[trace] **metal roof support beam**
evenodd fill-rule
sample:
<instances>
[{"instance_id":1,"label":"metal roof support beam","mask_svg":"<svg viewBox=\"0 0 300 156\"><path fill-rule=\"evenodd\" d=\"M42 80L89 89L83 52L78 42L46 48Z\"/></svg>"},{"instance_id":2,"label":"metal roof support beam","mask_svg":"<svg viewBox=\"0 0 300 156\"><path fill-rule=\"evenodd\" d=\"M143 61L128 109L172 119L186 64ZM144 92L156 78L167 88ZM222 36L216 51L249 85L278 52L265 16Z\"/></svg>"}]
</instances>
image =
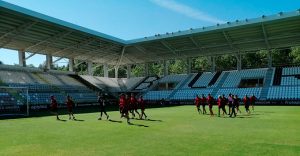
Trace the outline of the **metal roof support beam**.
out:
<instances>
[{"instance_id":1,"label":"metal roof support beam","mask_svg":"<svg viewBox=\"0 0 300 156\"><path fill-rule=\"evenodd\" d=\"M175 50L176 49L174 49L165 41L161 41L162 45L164 46L175 55L178 56L178 55Z\"/></svg>"},{"instance_id":2,"label":"metal roof support beam","mask_svg":"<svg viewBox=\"0 0 300 156\"><path fill-rule=\"evenodd\" d=\"M233 46L232 41L229 36L225 31L222 31L224 37L228 44L232 49L233 50L235 50L238 49Z\"/></svg>"},{"instance_id":3,"label":"metal roof support beam","mask_svg":"<svg viewBox=\"0 0 300 156\"><path fill-rule=\"evenodd\" d=\"M15 28L10 30L6 33L0 36L0 40L9 35L15 33L19 34L24 32L26 30L30 28L38 22L35 21L33 22L28 22L21 25Z\"/></svg>"},{"instance_id":4,"label":"metal roof support beam","mask_svg":"<svg viewBox=\"0 0 300 156\"><path fill-rule=\"evenodd\" d=\"M193 44L201 51L202 51L202 50L201 46L197 43L193 37L191 37L193 36L189 37Z\"/></svg>"},{"instance_id":5,"label":"metal roof support beam","mask_svg":"<svg viewBox=\"0 0 300 156\"><path fill-rule=\"evenodd\" d=\"M114 67L115 71L115 78L118 78L119 67L116 66Z\"/></svg>"},{"instance_id":6,"label":"metal roof support beam","mask_svg":"<svg viewBox=\"0 0 300 156\"><path fill-rule=\"evenodd\" d=\"M61 32L54 35L50 37L36 43L30 46L25 48L25 50L27 50L33 48L42 44L45 43L50 42L46 45L51 44L55 41L64 37L72 33L74 31L63 31L65 32Z\"/></svg>"},{"instance_id":7,"label":"metal roof support beam","mask_svg":"<svg viewBox=\"0 0 300 156\"><path fill-rule=\"evenodd\" d=\"M268 55L267 53L268 61L268 68L272 68L272 61L273 63L272 59L272 55L271 50L268 50Z\"/></svg>"},{"instance_id":8,"label":"metal roof support beam","mask_svg":"<svg viewBox=\"0 0 300 156\"><path fill-rule=\"evenodd\" d=\"M35 55L37 53L31 53L30 55L25 58L25 60L27 60Z\"/></svg>"},{"instance_id":9,"label":"metal roof support beam","mask_svg":"<svg viewBox=\"0 0 300 156\"><path fill-rule=\"evenodd\" d=\"M131 78L131 65L127 65L126 68L127 68L126 73L127 71L127 77L128 79Z\"/></svg>"},{"instance_id":10,"label":"metal roof support beam","mask_svg":"<svg viewBox=\"0 0 300 156\"><path fill-rule=\"evenodd\" d=\"M126 47L124 46L122 49L120 57L116 65L115 64L115 68L117 68L118 69L123 59Z\"/></svg>"},{"instance_id":11,"label":"metal roof support beam","mask_svg":"<svg viewBox=\"0 0 300 156\"><path fill-rule=\"evenodd\" d=\"M81 45L82 46L92 43L90 42L94 42L96 40L94 38L90 38L85 40L84 40L77 44L69 46L58 51L51 53L54 55L62 52L68 50L75 48L77 49L81 49Z\"/></svg>"},{"instance_id":12,"label":"metal roof support beam","mask_svg":"<svg viewBox=\"0 0 300 156\"><path fill-rule=\"evenodd\" d=\"M192 58L186 58L186 62L187 66L186 65L187 69L187 74L191 74L191 70L192 66L191 68L192 64Z\"/></svg>"},{"instance_id":13,"label":"metal roof support beam","mask_svg":"<svg viewBox=\"0 0 300 156\"><path fill-rule=\"evenodd\" d=\"M147 61L152 61L154 59L152 58L153 56L155 60L156 57L158 56L154 54L153 53L148 51L144 48L140 46L136 45L134 47L139 51L145 54L143 57L145 58L145 57L149 60ZM145 56L147 55L151 55L151 57L147 57Z\"/></svg>"},{"instance_id":14,"label":"metal roof support beam","mask_svg":"<svg viewBox=\"0 0 300 156\"><path fill-rule=\"evenodd\" d=\"M266 46L268 50L270 50L270 46L267 34L264 24L263 23L261 24L263 33Z\"/></svg>"},{"instance_id":15,"label":"metal roof support beam","mask_svg":"<svg viewBox=\"0 0 300 156\"><path fill-rule=\"evenodd\" d=\"M10 34L16 33L15 34L15 35L11 37L5 42L2 44L1 44L0 48L4 47L13 41L13 39L18 37L20 35L25 31L30 28L38 22L29 22L14 29L9 32L5 33L4 35L0 36L0 42L1 40L2 39ZM25 52L25 49L24 50Z\"/></svg>"},{"instance_id":16,"label":"metal roof support beam","mask_svg":"<svg viewBox=\"0 0 300 156\"><path fill-rule=\"evenodd\" d=\"M211 65L211 71L212 73L216 71L215 57L216 56L209 56L208 59Z\"/></svg>"},{"instance_id":17,"label":"metal roof support beam","mask_svg":"<svg viewBox=\"0 0 300 156\"><path fill-rule=\"evenodd\" d=\"M235 55L237 62L237 70L241 70L242 68L242 62L241 55L242 54L239 53L235 54Z\"/></svg>"},{"instance_id":18,"label":"metal roof support beam","mask_svg":"<svg viewBox=\"0 0 300 156\"><path fill-rule=\"evenodd\" d=\"M115 66L115 78L118 78L118 73L120 65L123 59L126 47L124 46L122 49L121 55L118 61Z\"/></svg>"},{"instance_id":19,"label":"metal roof support beam","mask_svg":"<svg viewBox=\"0 0 300 156\"><path fill-rule=\"evenodd\" d=\"M164 77L170 74L168 72L169 67L169 63L168 60L163 60L163 71Z\"/></svg>"},{"instance_id":20,"label":"metal roof support beam","mask_svg":"<svg viewBox=\"0 0 300 156\"><path fill-rule=\"evenodd\" d=\"M114 48L115 47L117 46L113 45L111 46L107 47L109 48L103 49L97 49L90 51L89 52L84 54L85 55L97 53L97 52L101 52L103 54L105 54L99 57L101 57L107 55L108 54L112 55L110 54L112 53L106 52L103 51L108 51ZM82 53L74 55L70 55L73 57L76 57L82 55ZM88 59L96 57L94 55L88 58Z\"/></svg>"}]
</instances>

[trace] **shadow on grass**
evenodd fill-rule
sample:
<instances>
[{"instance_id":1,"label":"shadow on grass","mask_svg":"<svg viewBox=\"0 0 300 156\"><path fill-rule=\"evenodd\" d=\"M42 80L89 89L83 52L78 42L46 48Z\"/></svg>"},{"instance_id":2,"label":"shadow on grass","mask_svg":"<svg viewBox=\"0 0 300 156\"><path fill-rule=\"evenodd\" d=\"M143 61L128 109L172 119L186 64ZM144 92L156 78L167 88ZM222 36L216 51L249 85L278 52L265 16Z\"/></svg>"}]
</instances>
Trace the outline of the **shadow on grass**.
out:
<instances>
[{"instance_id":1,"label":"shadow on grass","mask_svg":"<svg viewBox=\"0 0 300 156\"><path fill-rule=\"evenodd\" d=\"M67 122L66 121L68 120L62 119L57 119L57 121Z\"/></svg>"},{"instance_id":2,"label":"shadow on grass","mask_svg":"<svg viewBox=\"0 0 300 156\"><path fill-rule=\"evenodd\" d=\"M162 120L158 120L150 119L145 119L135 118L131 118L131 120L136 120L147 121L160 122L164 122Z\"/></svg>"},{"instance_id":3,"label":"shadow on grass","mask_svg":"<svg viewBox=\"0 0 300 156\"><path fill-rule=\"evenodd\" d=\"M162 120L158 120L150 119L145 119L145 121L149 121L158 122L164 122Z\"/></svg>"},{"instance_id":4,"label":"shadow on grass","mask_svg":"<svg viewBox=\"0 0 300 156\"><path fill-rule=\"evenodd\" d=\"M236 118L254 118L251 116L236 116Z\"/></svg>"},{"instance_id":5,"label":"shadow on grass","mask_svg":"<svg viewBox=\"0 0 300 156\"><path fill-rule=\"evenodd\" d=\"M86 120L84 120L78 119L74 119L74 121L77 121L82 122Z\"/></svg>"},{"instance_id":6,"label":"shadow on grass","mask_svg":"<svg viewBox=\"0 0 300 156\"><path fill-rule=\"evenodd\" d=\"M122 123L122 121L120 121L110 119L107 121L111 122L116 123Z\"/></svg>"},{"instance_id":7,"label":"shadow on grass","mask_svg":"<svg viewBox=\"0 0 300 156\"><path fill-rule=\"evenodd\" d=\"M128 125L133 126L144 127L148 128L149 126L141 124L135 124L130 122L129 124L128 122Z\"/></svg>"}]
</instances>

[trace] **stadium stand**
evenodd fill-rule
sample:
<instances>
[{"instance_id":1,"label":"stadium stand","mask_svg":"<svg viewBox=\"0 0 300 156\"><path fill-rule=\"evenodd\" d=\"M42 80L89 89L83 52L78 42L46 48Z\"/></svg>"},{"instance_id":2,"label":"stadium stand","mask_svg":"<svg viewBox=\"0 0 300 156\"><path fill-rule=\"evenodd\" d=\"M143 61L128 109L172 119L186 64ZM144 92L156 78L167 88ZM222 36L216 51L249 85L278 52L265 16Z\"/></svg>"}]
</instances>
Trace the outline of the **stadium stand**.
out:
<instances>
[{"instance_id":1,"label":"stadium stand","mask_svg":"<svg viewBox=\"0 0 300 156\"><path fill-rule=\"evenodd\" d=\"M216 73L206 72L202 74L200 78L196 81L193 87L208 87L209 84L213 78Z\"/></svg>"},{"instance_id":2,"label":"stadium stand","mask_svg":"<svg viewBox=\"0 0 300 156\"><path fill-rule=\"evenodd\" d=\"M222 86L223 87L238 87L239 83L240 83L241 79L246 78L244 79L257 78L265 78L267 70L268 69L249 69L247 70L233 71L229 72L229 74L227 78Z\"/></svg>"},{"instance_id":3,"label":"stadium stand","mask_svg":"<svg viewBox=\"0 0 300 156\"><path fill-rule=\"evenodd\" d=\"M248 69L237 71L238 70L229 71L217 72L213 73L209 72L185 75L169 75L165 77L161 78L160 83L162 82L166 83L177 82L175 87L170 90L162 90L158 91L152 90L144 94L146 100L159 100L163 98L169 100L177 100L181 101L188 100L193 100L198 93L198 95L205 94L203 95L212 94L215 98L219 95L225 94L226 97L230 93L238 95L240 97L255 95L258 99L263 100L292 100L300 98L300 82L298 74L300 73L300 68L296 67L292 67L290 68L283 68L282 76L279 70L277 70L281 68L272 68ZM254 79L258 79L262 80L263 85L257 84L246 87L241 88L240 83L244 80L248 79L250 80ZM274 85L273 81L275 81L276 69L278 77L282 77L281 85L279 86ZM209 84L213 79L214 83L210 86ZM195 81L195 82L191 88L191 81ZM196 81L194 78L198 75L200 75ZM218 73L219 76L215 76Z\"/></svg>"},{"instance_id":4,"label":"stadium stand","mask_svg":"<svg viewBox=\"0 0 300 156\"><path fill-rule=\"evenodd\" d=\"M215 97L224 93L226 97L230 93L238 95L240 97L255 95L259 100L270 100L274 101L281 100L298 100L300 96L300 67L286 67L284 68L271 68L251 69L216 72L209 72L186 74L169 75L161 78L156 76L125 78L114 78L80 75L81 78L87 81L99 89L111 92L116 93L116 97L121 92L138 92L138 95L144 95L145 100L152 101L157 101L162 99L180 101L193 100L198 93L198 95L205 94L203 95L211 94ZM15 67L0 66L0 85L12 87L28 87L29 91L30 104L34 105L45 104L49 104L49 95L55 95L59 103L64 103L67 94L72 96L77 103L91 103L96 102L96 96L95 92L75 78L60 72L44 72L40 70ZM241 82L246 79L263 79L263 84L259 86L241 87ZM0 104L21 102L8 93L0 93L1 99ZM165 84L174 84L174 87L164 88L159 88L160 85L165 87ZM277 78L280 78L279 83ZM192 85L190 83L194 81Z\"/></svg>"},{"instance_id":5,"label":"stadium stand","mask_svg":"<svg viewBox=\"0 0 300 156\"><path fill-rule=\"evenodd\" d=\"M163 99L165 99L173 92L171 91L149 91L144 95L144 99L151 100L155 100L155 101Z\"/></svg>"},{"instance_id":6,"label":"stadium stand","mask_svg":"<svg viewBox=\"0 0 300 156\"><path fill-rule=\"evenodd\" d=\"M73 78L68 75L56 72L45 72L38 70L33 70L29 68L10 67L1 65L0 70L1 70L0 75L0 86L13 87L27 87L29 94L29 103L33 105L44 104L49 104L49 97L52 95L56 96L57 100L60 104L65 103L66 95L70 95L77 103L96 102L97 98L95 92L91 90ZM9 93L5 93L11 96L13 95Z\"/></svg>"}]
</instances>

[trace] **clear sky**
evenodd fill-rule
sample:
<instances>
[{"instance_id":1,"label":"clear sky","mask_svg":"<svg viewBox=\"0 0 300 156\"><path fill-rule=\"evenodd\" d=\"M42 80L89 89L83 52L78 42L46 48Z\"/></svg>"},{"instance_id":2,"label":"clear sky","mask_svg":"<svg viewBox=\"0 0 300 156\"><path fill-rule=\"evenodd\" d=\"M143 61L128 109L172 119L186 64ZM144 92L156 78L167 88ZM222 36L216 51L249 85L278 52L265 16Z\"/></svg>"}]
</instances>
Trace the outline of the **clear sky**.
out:
<instances>
[{"instance_id":1,"label":"clear sky","mask_svg":"<svg viewBox=\"0 0 300 156\"><path fill-rule=\"evenodd\" d=\"M283 12L294 11L300 8L300 0L5 0L5 1L63 20L110 35L126 40L151 36L158 33L163 33L200 27L214 25L217 23L221 23L238 19L255 18L264 15L268 15L275 14L279 12ZM0 49L0 60L6 64L13 64L18 62L17 53L2 49ZM26 64L33 64L37 66L45 60L45 56L35 56L28 60Z\"/></svg>"}]
</instances>

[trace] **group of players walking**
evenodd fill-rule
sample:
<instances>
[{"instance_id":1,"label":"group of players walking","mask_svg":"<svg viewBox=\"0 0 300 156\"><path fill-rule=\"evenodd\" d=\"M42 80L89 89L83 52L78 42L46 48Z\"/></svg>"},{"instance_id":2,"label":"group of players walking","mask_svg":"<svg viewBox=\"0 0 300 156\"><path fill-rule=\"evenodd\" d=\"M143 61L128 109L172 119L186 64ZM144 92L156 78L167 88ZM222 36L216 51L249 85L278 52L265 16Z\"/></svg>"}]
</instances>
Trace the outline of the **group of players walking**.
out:
<instances>
[{"instance_id":1,"label":"group of players walking","mask_svg":"<svg viewBox=\"0 0 300 156\"><path fill-rule=\"evenodd\" d=\"M133 93L132 93L130 97L126 94L121 94L119 101L119 106L121 117L125 117L127 119L127 123L131 123L129 121L130 117L129 116L129 112L132 116L132 118L135 118L137 113L139 119L145 119L148 117L145 113L145 103L143 97L144 96L140 96L138 100L135 97ZM103 93L98 93L98 102L100 106L100 116L97 120L102 120L102 117L104 113L106 117L106 119L109 119L109 116L106 111L106 106L109 101L105 97ZM74 119L72 120L76 120L73 111L74 106L75 108L75 104L74 102L69 95L68 95L66 99L66 104L69 116L69 120ZM56 115L56 120L60 120L58 112L58 104L54 96L51 96L50 99L51 99L51 103L50 108L51 106L51 112ZM141 113L138 112L138 109L140 109Z\"/></svg>"},{"instance_id":2,"label":"group of players walking","mask_svg":"<svg viewBox=\"0 0 300 156\"><path fill-rule=\"evenodd\" d=\"M222 111L223 116L228 115L231 117L236 117L237 113L242 113L239 108L241 100L244 104L247 114L251 114L249 108L251 105L254 112L254 106L257 98L253 95L249 98L246 94L242 100L236 95L229 94L227 98L223 95L219 95L217 99L214 99L209 93L206 98L203 93L200 98L197 94L194 102L196 106L198 113L207 114L205 106L208 105L210 115L214 117L213 106L216 103L218 106L218 116L220 117ZM145 113L145 103L142 95L137 100L132 92L130 96L126 94L121 94L119 100L119 107L121 118L126 118L128 124L130 119L129 114L131 114L132 120L137 115L139 119L145 119L148 117ZM100 116L97 120L101 120L104 113L108 120L109 116L106 111L106 107L105 107L108 102L103 93L98 93L98 102L100 106ZM68 94L66 100L66 104L69 116L69 120L76 120L72 109L76 106L74 102ZM56 100L54 96L51 96L51 112L56 115L57 120L60 120L58 112L58 105ZM227 114L226 105L228 106L228 112ZM139 113L138 109L142 110ZM202 106L202 109L199 107Z\"/></svg>"},{"instance_id":3,"label":"group of players walking","mask_svg":"<svg viewBox=\"0 0 300 156\"><path fill-rule=\"evenodd\" d=\"M119 102L119 106L121 117L121 118L124 117L127 119L127 123L131 123L129 121L130 117L129 116L129 112L132 116L132 118L135 118L135 112L139 117L139 119L143 119L143 117L147 118L147 115L145 113L145 103L143 97L144 96L140 96L137 101L137 99L136 99L133 93L132 93L130 97L126 94L122 94L120 97ZM138 109L142 110L141 111L141 113L138 112Z\"/></svg>"},{"instance_id":4,"label":"group of players walking","mask_svg":"<svg viewBox=\"0 0 300 156\"><path fill-rule=\"evenodd\" d=\"M210 115L214 117L213 106L216 102L218 106L218 116L220 117L222 110L223 117L225 114L229 115L231 117L236 117L238 111L240 114L241 112L239 108L241 100L244 104L247 114L249 114L251 113L249 109L250 105L252 106L252 110L254 111L254 106L256 101L256 97L253 95L249 98L246 94L245 96L242 100L236 95L229 94L227 98L226 98L224 94L221 96L220 94L216 100L209 94L206 98L203 93L201 97L200 98L197 94L194 102L195 103L198 113L206 114L207 113L205 107L207 104L209 107ZM228 114L227 113L226 108L226 104L228 107ZM200 107L200 106L202 106L202 111Z\"/></svg>"}]
</instances>

